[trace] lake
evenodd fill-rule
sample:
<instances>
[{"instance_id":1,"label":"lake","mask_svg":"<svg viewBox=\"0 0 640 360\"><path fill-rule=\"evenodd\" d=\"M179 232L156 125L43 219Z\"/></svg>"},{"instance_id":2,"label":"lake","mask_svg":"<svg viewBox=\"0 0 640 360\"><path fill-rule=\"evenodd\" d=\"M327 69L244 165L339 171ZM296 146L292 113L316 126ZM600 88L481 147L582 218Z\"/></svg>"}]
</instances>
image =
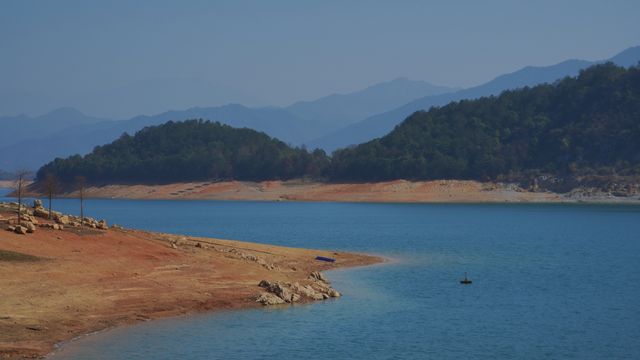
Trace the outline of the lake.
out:
<instances>
[{"instance_id":1,"label":"lake","mask_svg":"<svg viewBox=\"0 0 640 360\"><path fill-rule=\"evenodd\" d=\"M103 332L68 344L50 359L411 359L640 359L640 207L602 205L398 204L187 201L86 200L85 214L124 226L166 232L233 239L290 246L374 253L390 258L389 264L327 272L329 279L345 295L340 299L282 308L229 311L154 321ZM55 209L78 214L78 200L55 200ZM463 286L458 283L467 271L474 284Z\"/></svg>"}]
</instances>

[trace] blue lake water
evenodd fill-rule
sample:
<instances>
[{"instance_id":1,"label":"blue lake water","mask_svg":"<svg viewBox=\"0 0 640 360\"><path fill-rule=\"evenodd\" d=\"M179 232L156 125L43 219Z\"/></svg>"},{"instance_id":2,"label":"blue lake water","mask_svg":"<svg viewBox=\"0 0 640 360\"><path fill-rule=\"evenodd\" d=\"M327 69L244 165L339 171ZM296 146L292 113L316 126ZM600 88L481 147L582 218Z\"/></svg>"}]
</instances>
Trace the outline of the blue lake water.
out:
<instances>
[{"instance_id":1,"label":"blue lake water","mask_svg":"<svg viewBox=\"0 0 640 360\"><path fill-rule=\"evenodd\" d=\"M87 200L85 214L129 227L301 247L333 249L375 253L394 259L390 264L328 272L328 277L344 295L341 299L283 308L223 312L154 321L92 335L67 345L51 359L418 359L639 359L640 351L640 206L554 205L492 205L297 203L188 201ZM78 200L56 200L55 209L77 214ZM465 287L457 283L466 271L474 284Z\"/></svg>"}]
</instances>

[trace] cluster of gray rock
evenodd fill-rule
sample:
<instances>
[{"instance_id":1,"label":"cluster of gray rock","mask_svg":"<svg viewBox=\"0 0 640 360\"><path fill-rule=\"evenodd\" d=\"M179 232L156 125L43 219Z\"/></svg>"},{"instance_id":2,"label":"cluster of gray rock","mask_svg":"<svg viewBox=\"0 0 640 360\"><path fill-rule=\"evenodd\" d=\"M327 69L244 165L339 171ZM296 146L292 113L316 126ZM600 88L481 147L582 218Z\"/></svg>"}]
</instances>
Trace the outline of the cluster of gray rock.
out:
<instances>
[{"instance_id":1,"label":"cluster of gray rock","mask_svg":"<svg viewBox=\"0 0 640 360\"><path fill-rule=\"evenodd\" d=\"M591 174L587 175L556 176L546 175L541 175L534 178L528 190L536 192L549 191L564 194L569 198L575 198L579 199L584 198L631 198L640 196L640 177L636 175L606 175Z\"/></svg>"},{"instance_id":2,"label":"cluster of gray rock","mask_svg":"<svg viewBox=\"0 0 640 360\"><path fill-rule=\"evenodd\" d=\"M338 297L342 295L336 290L332 288L326 278L320 272L313 272L308 276L309 283L303 285L297 282L293 283L281 282L273 282L266 280L262 280L258 285L266 291L257 296L256 301L264 305L274 305L299 302L305 299L312 300L322 300L334 297Z\"/></svg>"},{"instance_id":3,"label":"cluster of gray rock","mask_svg":"<svg viewBox=\"0 0 640 360\"><path fill-rule=\"evenodd\" d=\"M36 224L23 218L20 225L10 225L7 227L7 231L15 232L15 233L24 235L28 233L34 233L36 229Z\"/></svg>"},{"instance_id":4,"label":"cluster of gray rock","mask_svg":"<svg viewBox=\"0 0 640 360\"><path fill-rule=\"evenodd\" d=\"M246 261L253 262L257 263L268 270L280 270L280 268L276 265L268 262L262 258L252 254L245 253L234 248L223 248L218 250L229 253L235 255L241 259Z\"/></svg>"},{"instance_id":5,"label":"cluster of gray rock","mask_svg":"<svg viewBox=\"0 0 640 360\"><path fill-rule=\"evenodd\" d=\"M566 197L579 200L584 199L597 199L625 198L634 199L632 198L640 199L640 185L636 184L621 184L613 183L608 186L603 188L593 187L578 187L573 189L565 195Z\"/></svg>"},{"instance_id":6,"label":"cluster of gray rock","mask_svg":"<svg viewBox=\"0 0 640 360\"><path fill-rule=\"evenodd\" d=\"M9 231L24 235L30 233L35 233L37 226L42 226L34 215L33 211L27 208L23 208L21 212L20 218L20 222L17 224L11 225L11 223L15 221L14 218L10 220L10 225L6 228ZM8 204L11 205L15 205L16 209L18 204Z\"/></svg>"},{"instance_id":7,"label":"cluster of gray rock","mask_svg":"<svg viewBox=\"0 0 640 360\"><path fill-rule=\"evenodd\" d=\"M105 220L98 220L88 217L82 219L76 216L63 214L57 211L51 211L51 219L54 223L40 223L37 218L49 219L49 211L44 208L41 200L35 199L32 207L23 207L21 213L19 224L10 224L7 228L8 231L12 231L19 234L24 234L36 232L36 226L57 230L63 230L65 226L76 227L80 227L83 225L90 228L107 230L108 226ZM10 203L9 206L13 207L17 210L18 203Z\"/></svg>"},{"instance_id":8,"label":"cluster of gray rock","mask_svg":"<svg viewBox=\"0 0 640 360\"><path fill-rule=\"evenodd\" d=\"M187 245L202 249L206 249L225 253L229 257L242 260L249 262L254 262L269 270L280 270L280 268L276 265L267 261L259 256L239 250L234 247L191 239L183 236L177 236L173 237L169 237L169 246L174 249L178 249L179 245Z\"/></svg>"}]
</instances>

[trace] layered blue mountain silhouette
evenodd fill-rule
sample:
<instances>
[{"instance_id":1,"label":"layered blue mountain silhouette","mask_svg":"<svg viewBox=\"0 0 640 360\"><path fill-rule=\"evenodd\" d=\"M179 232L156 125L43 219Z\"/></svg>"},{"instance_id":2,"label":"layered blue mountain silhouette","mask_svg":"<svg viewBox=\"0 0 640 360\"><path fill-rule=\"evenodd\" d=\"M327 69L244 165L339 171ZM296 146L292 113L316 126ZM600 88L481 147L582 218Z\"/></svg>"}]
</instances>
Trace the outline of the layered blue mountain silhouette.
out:
<instances>
[{"instance_id":1,"label":"layered blue mountain silhouette","mask_svg":"<svg viewBox=\"0 0 640 360\"><path fill-rule=\"evenodd\" d=\"M611 58L600 61L568 60L552 66L538 67L529 66L509 74L502 75L484 84L452 93L424 97L413 101L390 111L372 116L364 120L317 139L307 145L312 148L317 147L330 151L340 148L365 142L385 135L412 113L419 110L427 110L432 107L445 105L453 101L468 99L473 99L485 96L497 95L505 90L514 89L546 83L550 83L567 76L575 76L583 69L596 64L610 61L618 65L627 67L638 64L640 60L640 45L625 50Z\"/></svg>"},{"instance_id":2,"label":"layered blue mountain silhouette","mask_svg":"<svg viewBox=\"0 0 640 360\"><path fill-rule=\"evenodd\" d=\"M491 81L476 87L460 90L402 78L374 85L365 89L347 94L335 94L312 101L298 102L285 108L271 107L251 108L236 104L214 107L196 107L180 111L170 111L152 116L139 116L126 120L116 121L91 117L69 108L63 108L38 117L0 117L0 125L4 130L0 135L0 169L12 171L18 169L36 169L53 158L88 153L96 146L111 142L125 132L133 133L147 126L160 124L171 120L178 121L194 118L214 120L236 127L245 127L255 129L294 145L305 145L309 148L321 148L330 151L343 147L368 141L386 134L413 112L465 99L471 99L498 94L502 91L556 81L564 77L577 75L579 71L594 64L610 61L622 66L636 65L640 60L640 46L627 49L609 59L600 61L568 60L552 66L536 67L529 66L515 72L499 76Z\"/></svg>"},{"instance_id":3,"label":"layered blue mountain silhouette","mask_svg":"<svg viewBox=\"0 0 640 360\"><path fill-rule=\"evenodd\" d=\"M12 170L25 168L36 169L53 158L88 153L96 146L111 142L125 132L131 134L147 126L162 124L170 120L179 121L196 118L209 119L240 128L245 127L260 131L294 145L301 145L311 140L378 112L399 106L414 99L428 95L455 91L456 89L401 78L392 81L381 83L353 93L339 95L335 94L313 101L295 103L287 108L270 107L252 108L237 104L232 104L216 107L196 107L180 111L169 111L153 116L138 116L127 120L115 121L91 118L71 109L61 109L36 118L30 118L25 116L0 118L0 123L12 124L11 135L7 135L0 143L0 169ZM29 129L37 127L47 130L34 132ZM63 120L59 115L69 114L69 119ZM10 156L19 152L21 157Z\"/></svg>"}]
</instances>

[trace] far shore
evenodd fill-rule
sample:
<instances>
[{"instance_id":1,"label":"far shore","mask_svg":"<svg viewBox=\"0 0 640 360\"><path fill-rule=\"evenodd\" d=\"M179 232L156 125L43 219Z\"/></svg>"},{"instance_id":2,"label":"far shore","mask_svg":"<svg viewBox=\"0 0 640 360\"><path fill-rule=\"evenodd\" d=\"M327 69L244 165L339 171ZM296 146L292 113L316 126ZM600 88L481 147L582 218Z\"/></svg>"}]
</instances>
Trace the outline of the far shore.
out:
<instances>
[{"instance_id":1,"label":"far shore","mask_svg":"<svg viewBox=\"0 0 640 360\"><path fill-rule=\"evenodd\" d=\"M236 241L158 233L113 227L101 229L88 226L81 228L69 224L60 229L56 222L31 216L29 221L37 225L32 233L22 234L4 230L14 225L16 206L0 203L0 275L2 297L0 304L0 359L42 358L55 349L56 345L87 334L125 324L192 313L228 309L241 309L267 305L310 302L340 295L324 278L320 271L379 263L385 260L375 256L323 250L300 249ZM334 263L316 260L317 256L335 259Z\"/></svg>"},{"instance_id":2,"label":"far shore","mask_svg":"<svg viewBox=\"0 0 640 360\"><path fill-rule=\"evenodd\" d=\"M640 194L631 194L627 196L617 196L588 189L564 194L549 192L535 192L524 189L515 184L456 180L411 181L403 180L369 183L322 183L299 180L283 181L248 182L242 181L177 183L158 185L107 185L86 187L84 194L88 198L120 199L203 200L287 201L358 202L407 203L587 203L617 203L640 204ZM77 190L57 195L59 197L78 197ZM29 196L44 196L33 191Z\"/></svg>"},{"instance_id":3,"label":"far shore","mask_svg":"<svg viewBox=\"0 0 640 360\"><path fill-rule=\"evenodd\" d=\"M13 188L15 184L15 180L0 180L0 188ZM28 182L29 185L32 182Z\"/></svg>"}]
</instances>

